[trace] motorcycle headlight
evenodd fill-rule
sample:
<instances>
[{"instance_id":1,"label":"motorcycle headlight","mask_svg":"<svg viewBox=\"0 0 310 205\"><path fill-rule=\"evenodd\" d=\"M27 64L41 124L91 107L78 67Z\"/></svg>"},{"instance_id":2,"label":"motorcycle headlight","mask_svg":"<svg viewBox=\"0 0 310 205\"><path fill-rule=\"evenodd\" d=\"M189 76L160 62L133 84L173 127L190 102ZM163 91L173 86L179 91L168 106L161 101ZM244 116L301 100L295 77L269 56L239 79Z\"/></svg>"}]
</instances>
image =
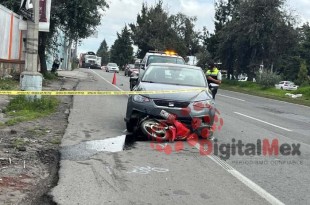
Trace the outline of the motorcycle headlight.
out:
<instances>
[{"instance_id":1,"label":"motorcycle headlight","mask_svg":"<svg viewBox=\"0 0 310 205\"><path fill-rule=\"evenodd\" d=\"M136 102L142 103L144 102L148 102L151 100L149 98L139 95L134 95L133 100Z\"/></svg>"}]
</instances>

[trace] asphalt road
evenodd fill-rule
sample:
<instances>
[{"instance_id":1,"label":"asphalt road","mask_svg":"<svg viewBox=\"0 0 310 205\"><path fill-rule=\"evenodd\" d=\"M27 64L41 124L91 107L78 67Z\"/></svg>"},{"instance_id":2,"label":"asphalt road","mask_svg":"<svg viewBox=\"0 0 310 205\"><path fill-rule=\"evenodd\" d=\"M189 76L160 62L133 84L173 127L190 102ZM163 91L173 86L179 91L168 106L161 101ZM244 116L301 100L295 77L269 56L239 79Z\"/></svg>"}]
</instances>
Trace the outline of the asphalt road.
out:
<instances>
[{"instance_id":1,"label":"asphalt road","mask_svg":"<svg viewBox=\"0 0 310 205\"><path fill-rule=\"evenodd\" d=\"M217 107L220 111L224 124L223 128L214 134L222 151L219 155L201 155L198 144L194 148L187 143L183 143L184 149L180 151L175 151L175 143L168 144L174 151L170 154L157 151L149 141L138 141L123 150L121 146L126 134L124 119L126 110L127 96L75 96L73 107L70 114L69 125L62 141L62 156L59 183L51 192L55 202L59 204L269 204L310 204L310 174L309 170L310 124L310 108L243 94L219 90L216 101ZM249 148L260 140L268 139L271 144L273 140L278 140L279 145L286 143L290 145L294 144L296 155L300 150L300 155L289 156L275 155L270 156L258 155L246 156L241 153L229 156L224 144L236 144L240 140ZM88 73L91 78L81 81L77 90L129 90L129 78L117 73L117 86L111 85L113 74L98 70L80 69L80 71Z\"/></svg>"}]
</instances>

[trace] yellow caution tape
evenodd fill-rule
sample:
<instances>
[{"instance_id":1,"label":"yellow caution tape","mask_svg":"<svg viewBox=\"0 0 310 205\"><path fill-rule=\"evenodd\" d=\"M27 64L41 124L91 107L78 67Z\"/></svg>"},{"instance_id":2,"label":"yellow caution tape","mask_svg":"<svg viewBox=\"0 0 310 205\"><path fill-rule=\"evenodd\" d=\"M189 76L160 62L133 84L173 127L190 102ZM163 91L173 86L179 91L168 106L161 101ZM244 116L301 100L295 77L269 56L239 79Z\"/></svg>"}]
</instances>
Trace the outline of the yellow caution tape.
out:
<instances>
[{"instance_id":1,"label":"yellow caution tape","mask_svg":"<svg viewBox=\"0 0 310 205\"><path fill-rule=\"evenodd\" d=\"M194 89L190 89L170 90L150 91L0 91L0 95L55 95L53 96L59 95L63 95L61 96L68 95L79 95L83 96L88 95L106 95L104 96L113 95L126 95L147 94L160 94L181 93L186 93L196 91L203 91L208 89L198 88L192 88Z\"/></svg>"}]
</instances>

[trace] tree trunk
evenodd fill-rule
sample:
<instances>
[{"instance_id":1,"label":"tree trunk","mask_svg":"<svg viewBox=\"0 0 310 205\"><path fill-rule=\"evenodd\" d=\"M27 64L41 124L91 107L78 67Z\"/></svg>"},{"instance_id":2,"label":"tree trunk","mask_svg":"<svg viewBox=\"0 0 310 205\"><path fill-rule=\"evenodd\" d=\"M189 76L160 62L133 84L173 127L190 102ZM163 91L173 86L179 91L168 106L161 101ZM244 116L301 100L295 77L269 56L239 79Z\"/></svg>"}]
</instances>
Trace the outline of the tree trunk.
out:
<instances>
[{"instance_id":1,"label":"tree trunk","mask_svg":"<svg viewBox=\"0 0 310 205\"><path fill-rule=\"evenodd\" d=\"M47 33L43 32L39 32L39 40L38 51L40 62L40 69L42 74L46 74L47 72L46 55L45 56L46 47Z\"/></svg>"},{"instance_id":2,"label":"tree trunk","mask_svg":"<svg viewBox=\"0 0 310 205\"><path fill-rule=\"evenodd\" d=\"M72 40L69 40L68 51L68 61L66 62L68 62L67 66L67 70L72 70L72 48L71 50L72 46Z\"/></svg>"}]
</instances>

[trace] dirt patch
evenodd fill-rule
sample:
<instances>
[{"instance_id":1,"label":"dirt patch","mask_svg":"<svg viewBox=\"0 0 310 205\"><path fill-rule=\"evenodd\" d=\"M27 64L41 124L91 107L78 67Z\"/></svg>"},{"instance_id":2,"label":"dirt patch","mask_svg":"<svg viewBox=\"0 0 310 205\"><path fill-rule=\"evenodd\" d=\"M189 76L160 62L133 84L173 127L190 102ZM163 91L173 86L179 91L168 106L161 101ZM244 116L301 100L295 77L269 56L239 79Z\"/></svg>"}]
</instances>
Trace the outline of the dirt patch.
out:
<instances>
[{"instance_id":1,"label":"dirt patch","mask_svg":"<svg viewBox=\"0 0 310 205\"><path fill-rule=\"evenodd\" d=\"M19 123L13 126L6 126L1 122L5 122L7 119L5 114L1 112L0 114L0 204L41 204L54 204L48 194L49 190L56 185L58 180L59 160L60 159L59 150L60 143L68 124L68 118L72 104L72 96L58 96L60 103L55 113L49 116L32 121ZM44 83L43 90L74 90L79 81L78 79L66 78L61 79ZM9 101L9 96L0 96L0 107L1 111L5 108Z\"/></svg>"}]
</instances>

